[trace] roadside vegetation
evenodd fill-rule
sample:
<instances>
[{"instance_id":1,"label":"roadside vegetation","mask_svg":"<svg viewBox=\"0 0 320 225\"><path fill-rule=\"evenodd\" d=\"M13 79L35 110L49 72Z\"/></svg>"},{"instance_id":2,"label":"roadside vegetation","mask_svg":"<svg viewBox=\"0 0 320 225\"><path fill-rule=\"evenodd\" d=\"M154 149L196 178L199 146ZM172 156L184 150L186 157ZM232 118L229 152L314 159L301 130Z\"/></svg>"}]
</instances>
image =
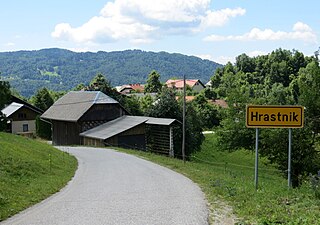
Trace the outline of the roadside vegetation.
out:
<instances>
[{"instance_id":1,"label":"roadside vegetation","mask_svg":"<svg viewBox=\"0 0 320 225\"><path fill-rule=\"evenodd\" d=\"M37 203L58 191L67 184L67 183L73 176L77 167L77 162L75 158L67 153L62 152L45 143L15 135L0 132L0 221L1 221L32 205Z\"/></svg>"},{"instance_id":2,"label":"roadside vegetation","mask_svg":"<svg viewBox=\"0 0 320 225\"><path fill-rule=\"evenodd\" d=\"M299 188L288 189L286 180L276 165L270 165L268 158L261 158L259 164L259 187L256 192L254 182L254 152L243 149L231 152L220 150L216 134L207 134L201 148L201 150L191 155L185 164L180 160L163 156L140 151L119 149L119 150L129 153L165 166L178 172L188 177L200 186L202 190L205 194L210 207L210 218L211 224L215 224L219 221L224 220L219 217L235 217L235 224L320 224L320 199L317 197L312 185L312 179L305 180ZM228 209L225 203L232 207L233 211Z\"/></svg>"}]
</instances>

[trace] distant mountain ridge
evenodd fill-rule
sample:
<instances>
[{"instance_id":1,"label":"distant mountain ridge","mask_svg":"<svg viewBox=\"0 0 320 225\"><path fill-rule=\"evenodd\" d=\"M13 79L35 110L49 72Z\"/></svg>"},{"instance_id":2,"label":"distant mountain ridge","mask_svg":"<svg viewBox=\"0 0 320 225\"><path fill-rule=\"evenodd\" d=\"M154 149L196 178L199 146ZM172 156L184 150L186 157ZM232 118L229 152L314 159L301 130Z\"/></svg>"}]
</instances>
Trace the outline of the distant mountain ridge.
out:
<instances>
[{"instance_id":1,"label":"distant mountain ridge","mask_svg":"<svg viewBox=\"0 0 320 225\"><path fill-rule=\"evenodd\" d=\"M223 65L207 60L204 60L197 57L174 53L161 52L157 53L138 50L130 50L110 52L106 52L100 51L96 53L88 52L79 53L63 49L52 48L46 49L30 51L0 52L0 70L2 79L10 81L11 86L17 90L24 96L28 97L32 95L40 88L45 87L54 90L69 90L75 87L80 83L86 84L99 72L103 73L113 86L131 83L145 83L149 74L152 70L156 70L161 76L161 81L164 82L168 79L174 77L181 78L184 73L188 79L199 79L203 82L207 82L214 73L215 70Z\"/></svg>"}]
</instances>

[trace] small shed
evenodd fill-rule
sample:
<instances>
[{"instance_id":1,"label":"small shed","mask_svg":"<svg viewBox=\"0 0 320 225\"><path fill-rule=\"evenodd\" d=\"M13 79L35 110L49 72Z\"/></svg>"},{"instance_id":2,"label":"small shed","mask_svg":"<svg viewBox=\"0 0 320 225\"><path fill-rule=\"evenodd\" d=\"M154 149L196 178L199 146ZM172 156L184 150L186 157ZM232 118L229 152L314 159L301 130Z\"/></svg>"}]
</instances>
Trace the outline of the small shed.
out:
<instances>
[{"instance_id":1,"label":"small shed","mask_svg":"<svg viewBox=\"0 0 320 225\"><path fill-rule=\"evenodd\" d=\"M173 125L177 122L175 119L132 116L124 116L84 132L80 133L83 145L98 146L114 146L126 148L137 149L155 152L172 156L174 156L173 135Z\"/></svg>"},{"instance_id":2,"label":"small shed","mask_svg":"<svg viewBox=\"0 0 320 225\"><path fill-rule=\"evenodd\" d=\"M12 103L5 107L1 112L6 116L8 120L7 129L8 132L16 134L20 134L28 136L32 136L36 131L36 117L42 114L42 110L35 107L31 107L27 104L23 104L15 102L12 102Z\"/></svg>"},{"instance_id":3,"label":"small shed","mask_svg":"<svg viewBox=\"0 0 320 225\"><path fill-rule=\"evenodd\" d=\"M79 133L86 131L127 114L127 112L117 101L110 97L99 91L71 91L56 101L41 117L46 120L50 120L52 124L52 143L55 145L76 145L81 144Z\"/></svg>"}]
</instances>

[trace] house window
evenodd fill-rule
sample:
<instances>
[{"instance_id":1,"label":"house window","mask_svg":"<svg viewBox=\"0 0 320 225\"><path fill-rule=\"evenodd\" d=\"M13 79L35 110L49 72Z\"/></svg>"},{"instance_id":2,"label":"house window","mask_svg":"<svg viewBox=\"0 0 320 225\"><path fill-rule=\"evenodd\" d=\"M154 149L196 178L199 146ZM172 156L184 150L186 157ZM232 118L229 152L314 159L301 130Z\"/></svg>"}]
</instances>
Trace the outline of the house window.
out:
<instances>
[{"instance_id":1,"label":"house window","mask_svg":"<svg viewBox=\"0 0 320 225\"><path fill-rule=\"evenodd\" d=\"M23 124L23 132L28 132L28 124Z\"/></svg>"},{"instance_id":2,"label":"house window","mask_svg":"<svg viewBox=\"0 0 320 225\"><path fill-rule=\"evenodd\" d=\"M18 116L19 119L26 119L26 114L24 113L19 113Z\"/></svg>"}]
</instances>

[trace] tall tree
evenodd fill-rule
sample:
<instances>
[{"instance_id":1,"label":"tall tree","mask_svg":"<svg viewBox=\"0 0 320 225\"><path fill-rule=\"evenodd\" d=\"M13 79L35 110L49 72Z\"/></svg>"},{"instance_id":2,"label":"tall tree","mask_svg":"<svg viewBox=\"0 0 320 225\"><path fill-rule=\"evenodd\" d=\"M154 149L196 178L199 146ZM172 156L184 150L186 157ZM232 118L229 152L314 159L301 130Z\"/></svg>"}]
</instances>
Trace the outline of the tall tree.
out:
<instances>
[{"instance_id":1,"label":"tall tree","mask_svg":"<svg viewBox=\"0 0 320 225\"><path fill-rule=\"evenodd\" d=\"M157 93L161 91L162 85L160 81L160 74L154 70L148 75L147 83L145 87L145 92L148 93Z\"/></svg>"},{"instance_id":2,"label":"tall tree","mask_svg":"<svg viewBox=\"0 0 320 225\"><path fill-rule=\"evenodd\" d=\"M102 73L98 73L92 80L89 85L85 89L85 90L94 91L100 91L111 97L116 100L132 115L142 115L142 111L140 107L138 99L134 97L129 97L118 93L116 89L112 87L110 82L105 77Z\"/></svg>"},{"instance_id":3,"label":"tall tree","mask_svg":"<svg viewBox=\"0 0 320 225\"><path fill-rule=\"evenodd\" d=\"M192 101L193 106L196 112L200 122L201 126L202 127L206 129L211 129L215 126L218 126L220 122L219 112L218 111L218 107L214 106L213 104L209 103L207 98L206 97L204 92L202 92L197 95L194 101Z\"/></svg>"},{"instance_id":4,"label":"tall tree","mask_svg":"<svg viewBox=\"0 0 320 225\"><path fill-rule=\"evenodd\" d=\"M0 80L0 131L3 131L6 127L6 122L5 115L2 114L1 110L5 105L5 104L9 102L11 94L10 87L10 86L9 82Z\"/></svg>"},{"instance_id":5,"label":"tall tree","mask_svg":"<svg viewBox=\"0 0 320 225\"><path fill-rule=\"evenodd\" d=\"M41 88L43 89L38 90L36 94L31 98L32 103L37 107L45 111L54 103L54 101L48 90L45 88Z\"/></svg>"},{"instance_id":6,"label":"tall tree","mask_svg":"<svg viewBox=\"0 0 320 225\"><path fill-rule=\"evenodd\" d=\"M10 100L11 93L10 89L10 85L9 82L0 80L0 109L2 109L6 103Z\"/></svg>"},{"instance_id":7,"label":"tall tree","mask_svg":"<svg viewBox=\"0 0 320 225\"><path fill-rule=\"evenodd\" d=\"M161 92L157 101L151 106L147 112L147 116L162 118L168 118L177 119L178 121L182 121L182 102L177 102L175 94L171 89L164 87ZM204 137L202 133L202 129L200 119L197 114L192 104L187 104L186 117L186 145L185 152L187 156L196 151L199 150L201 144L204 139ZM175 142L174 147L175 155L181 156L182 131L181 126L174 130L175 136L174 138Z\"/></svg>"},{"instance_id":8,"label":"tall tree","mask_svg":"<svg viewBox=\"0 0 320 225\"><path fill-rule=\"evenodd\" d=\"M305 117L313 132L315 138L320 132L320 94L319 90L320 84L320 67L318 62L314 61L309 63L306 68L300 70L300 75L298 79L299 90L300 94L299 99L299 104L303 105L306 109Z\"/></svg>"},{"instance_id":9,"label":"tall tree","mask_svg":"<svg viewBox=\"0 0 320 225\"><path fill-rule=\"evenodd\" d=\"M245 73L249 72L253 72L255 69L255 64L254 59L251 58L245 54L242 54L236 57L236 67L237 67L239 71L241 71Z\"/></svg>"},{"instance_id":10,"label":"tall tree","mask_svg":"<svg viewBox=\"0 0 320 225\"><path fill-rule=\"evenodd\" d=\"M89 85L90 86L85 87L85 90L94 91L100 91L113 98L123 104L124 104L122 96L112 87L110 81L101 73L97 73L97 74L91 81Z\"/></svg>"},{"instance_id":11,"label":"tall tree","mask_svg":"<svg viewBox=\"0 0 320 225\"><path fill-rule=\"evenodd\" d=\"M140 98L139 101L142 112L145 114L152 105L154 101L151 95L150 94L146 94L145 96Z\"/></svg>"}]
</instances>

